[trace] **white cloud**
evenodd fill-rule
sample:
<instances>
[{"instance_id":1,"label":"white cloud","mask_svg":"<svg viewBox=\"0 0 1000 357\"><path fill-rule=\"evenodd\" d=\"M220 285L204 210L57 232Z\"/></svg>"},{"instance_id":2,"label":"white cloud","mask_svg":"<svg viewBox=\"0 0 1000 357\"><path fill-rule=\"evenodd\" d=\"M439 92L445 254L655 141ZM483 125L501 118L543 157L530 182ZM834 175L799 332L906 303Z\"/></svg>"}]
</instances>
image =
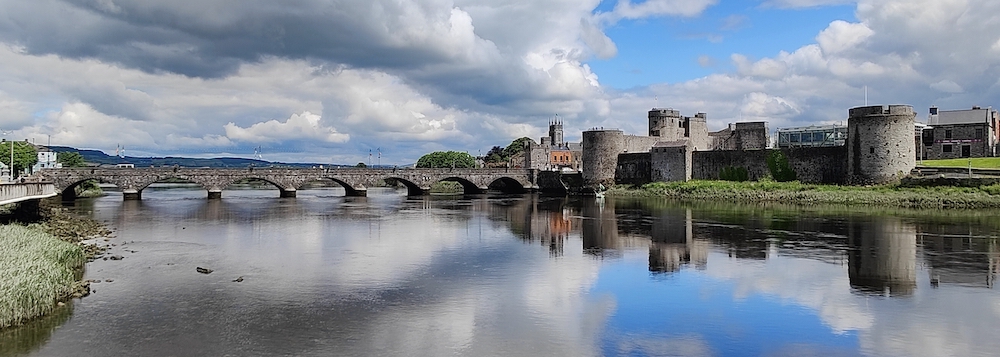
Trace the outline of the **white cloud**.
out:
<instances>
[{"instance_id":1,"label":"white cloud","mask_svg":"<svg viewBox=\"0 0 1000 357\"><path fill-rule=\"evenodd\" d=\"M611 22L616 22L622 19L636 19L668 15L689 17L698 15L710 6L715 4L718 0L648 0L635 4L628 0L619 0L616 4L612 12L600 15Z\"/></svg>"},{"instance_id":2,"label":"white cloud","mask_svg":"<svg viewBox=\"0 0 1000 357\"><path fill-rule=\"evenodd\" d=\"M845 21L838 20L833 22L816 37L816 40L825 54L832 55L845 51L860 45L875 33L863 23L849 23Z\"/></svg>"},{"instance_id":3,"label":"white cloud","mask_svg":"<svg viewBox=\"0 0 1000 357\"><path fill-rule=\"evenodd\" d=\"M952 81L948 80L941 80L941 81L931 84L930 87L936 90L947 93L960 93L964 91L962 87L956 83Z\"/></svg>"},{"instance_id":4,"label":"white cloud","mask_svg":"<svg viewBox=\"0 0 1000 357\"><path fill-rule=\"evenodd\" d=\"M266 142L275 142L284 140L307 139L313 139L326 142L339 143L346 142L351 136L338 132L335 128L322 125L320 116L307 111L300 114L293 114L284 122L273 120L253 124L247 128L242 128L231 122L224 126L227 138L257 143Z\"/></svg>"},{"instance_id":5,"label":"white cloud","mask_svg":"<svg viewBox=\"0 0 1000 357\"><path fill-rule=\"evenodd\" d=\"M762 3L762 6L768 7L787 8L803 8L849 4L857 2L857 0L767 0Z\"/></svg>"}]
</instances>

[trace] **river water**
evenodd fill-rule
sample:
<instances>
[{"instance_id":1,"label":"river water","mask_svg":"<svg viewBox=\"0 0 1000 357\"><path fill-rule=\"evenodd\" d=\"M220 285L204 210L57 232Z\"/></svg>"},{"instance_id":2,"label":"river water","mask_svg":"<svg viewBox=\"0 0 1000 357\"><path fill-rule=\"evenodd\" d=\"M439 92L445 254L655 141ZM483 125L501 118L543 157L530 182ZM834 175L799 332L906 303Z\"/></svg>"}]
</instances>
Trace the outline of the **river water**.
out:
<instances>
[{"instance_id":1,"label":"river water","mask_svg":"<svg viewBox=\"0 0 1000 357\"><path fill-rule=\"evenodd\" d=\"M343 189L323 188L299 191L297 198L278 198L277 189L227 189L222 200L207 200L203 190L184 185L157 184L143 191L143 201L123 201L119 192L69 203L69 208L107 223L115 232L110 253L123 258L88 263L85 278L103 281L92 285L95 293L25 327L0 333L0 355L59 356L331 356L620 356L996 356L1000 350L1000 294L995 285L1000 269L997 212L874 210L835 207L811 208L679 203L656 199L590 198L498 195L406 197L403 190L371 189L368 197L343 197ZM198 274L196 267L212 269L212 274Z\"/></svg>"}]
</instances>

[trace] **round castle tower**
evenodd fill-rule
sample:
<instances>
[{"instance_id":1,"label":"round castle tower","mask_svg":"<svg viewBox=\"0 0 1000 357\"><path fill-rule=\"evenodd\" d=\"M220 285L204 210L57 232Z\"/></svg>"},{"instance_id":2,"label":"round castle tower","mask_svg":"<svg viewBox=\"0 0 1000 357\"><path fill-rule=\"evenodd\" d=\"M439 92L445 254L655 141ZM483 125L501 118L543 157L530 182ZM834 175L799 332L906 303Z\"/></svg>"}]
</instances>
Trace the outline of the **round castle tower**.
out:
<instances>
[{"instance_id":1,"label":"round castle tower","mask_svg":"<svg viewBox=\"0 0 1000 357\"><path fill-rule=\"evenodd\" d=\"M601 184L609 186L614 183L615 171L617 167L618 154L623 152L625 148L624 133L620 130L591 130L583 132L582 165L584 186L595 187Z\"/></svg>"},{"instance_id":2,"label":"round castle tower","mask_svg":"<svg viewBox=\"0 0 1000 357\"><path fill-rule=\"evenodd\" d=\"M848 183L856 185L881 184L897 180L909 174L916 164L916 157L914 141L914 119L916 115L910 105L886 105L884 106L874 106L856 107L849 110L848 131Z\"/></svg>"}]
</instances>

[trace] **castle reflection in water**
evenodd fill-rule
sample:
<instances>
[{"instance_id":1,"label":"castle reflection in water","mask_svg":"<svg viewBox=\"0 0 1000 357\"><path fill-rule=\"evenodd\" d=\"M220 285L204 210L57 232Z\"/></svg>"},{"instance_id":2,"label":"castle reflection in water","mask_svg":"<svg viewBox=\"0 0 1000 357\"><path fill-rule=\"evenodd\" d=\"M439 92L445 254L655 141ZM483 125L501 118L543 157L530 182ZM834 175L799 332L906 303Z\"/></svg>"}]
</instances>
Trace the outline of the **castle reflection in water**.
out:
<instances>
[{"instance_id":1,"label":"castle reflection in water","mask_svg":"<svg viewBox=\"0 0 1000 357\"><path fill-rule=\"evenodd\" d=\"M912 295L917 286L918 268L927 269L931 287L946 284L992 288L1000 271L1000 246L993 230L976 220L863 213L848 210L802 214L798 208L759 208L719 204L688 205L657 200L549 198L541 197L490 209L498 220L510 222L514 231L526 241L549 247L550 256L561 256L570 237L579 238L586 253L600 259L616 259L626 250L649 249L649 271L655 274L668 274L685 269L705 269L712 252L724 253L729 259L765 260L773 254L799 257L846 265L851 288L855 293L902 297Z\"/></svg>"}]
</instances>

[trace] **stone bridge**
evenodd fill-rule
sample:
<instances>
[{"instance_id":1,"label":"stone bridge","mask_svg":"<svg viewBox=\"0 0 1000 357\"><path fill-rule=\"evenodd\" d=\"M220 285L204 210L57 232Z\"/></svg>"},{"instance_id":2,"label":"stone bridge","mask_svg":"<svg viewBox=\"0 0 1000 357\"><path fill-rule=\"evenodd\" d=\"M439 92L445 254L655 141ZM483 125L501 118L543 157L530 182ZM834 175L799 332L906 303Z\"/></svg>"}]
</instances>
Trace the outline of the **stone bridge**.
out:
<instances>
[{"instance_id":1,"label":"stone bridge","mask_svg":"<svg viewBox=\"0 0 1000 357\"><path fill-rule=\"evenodd\" d=\"M159 168L57 168L41 170L34 179L51 182L64 199L75 199L75 186L85 181L92 180L116 185L124 194L125 199L134 200L141 199L141 191L153 183L173 179L183 180L201 185L208 193L208 198L221 198L222 191L228 186L240 180L253 179L265 181L277 187L281 197L294 197L297 190L307 183L317 181L333 181L343 186L348 196L365 196L368 187L397 182L406 186L410 195L426 194L432 184L442 181L460 182L466 193L477 193L486 191L491 187L500 187L507 191L530 191L539 189L536 183L537 170L523 169L381 169L359 168L192 168Z\"/></svg>"}]
</instances>

